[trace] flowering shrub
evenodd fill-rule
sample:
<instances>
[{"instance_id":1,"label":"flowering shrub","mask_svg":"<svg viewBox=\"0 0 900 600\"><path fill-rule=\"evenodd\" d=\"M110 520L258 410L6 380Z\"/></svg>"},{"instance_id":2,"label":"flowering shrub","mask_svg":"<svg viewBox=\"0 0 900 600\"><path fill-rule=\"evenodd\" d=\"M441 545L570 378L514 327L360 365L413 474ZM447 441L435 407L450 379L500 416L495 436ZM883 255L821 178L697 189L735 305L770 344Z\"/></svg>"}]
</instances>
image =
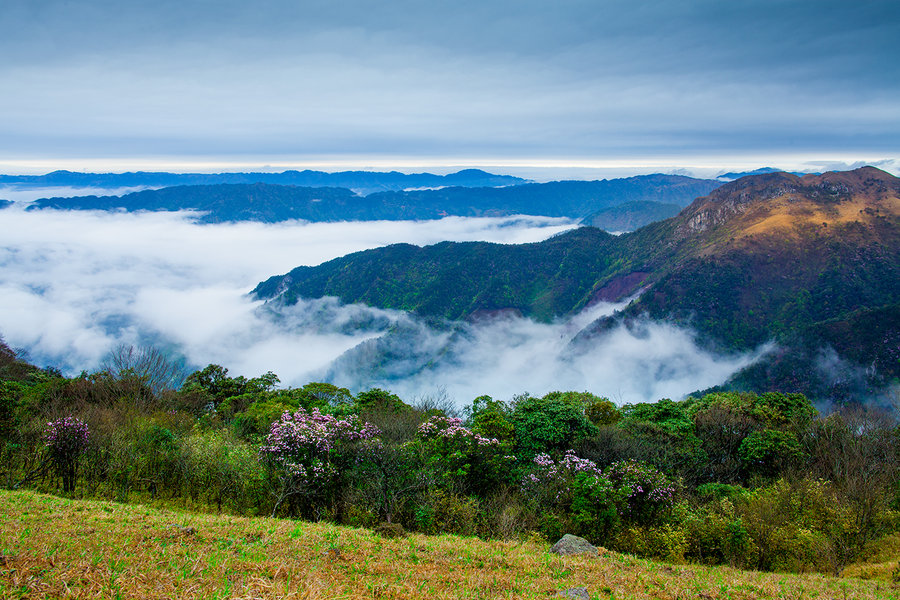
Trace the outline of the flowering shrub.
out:
<instances>
[{"instance_id":1,"label":"flowering shrub","mask_svg":"<svg viewBox=\"0 0 900 600\"><path fill-rule=\"evenodd\" d=\"M549 454L543 453L537 455L533 460L533 468L522 480L523 489L539 499L559 508L567 509L572 502L575 479L580 473L592 477L600 476L602 472L593 461L577 457L573 450L568 450L558 462L553 460Z\"/></svg>"},{"instance_id":2,"label":"flowering shrub","mask_svg":"<svg viewBox=\"0 0 900 600\"><path fill-rule=\"evenodd\" d=\"M422 439L429 440L464 440L472 443L476 446L484 446L499 445L500 442L495 438L489 439L478 434L461 425L463 419L440 416L433 416L426 422L419 425L418 430L418 434Z\"/></svg>"},{"instance_id":3,"label":"flowering shrub","mask_svg":"<svg viewBox=\"0 0 900 600\"><path fill-rule=\"evenodd\" d=\"M301 408L295 413L286 412L271 427L260 452L261 457L278 474L279 482L278 496L273 514L284 500L294 496L304 496L309 500L326 500L338 490L347 471L360 459L359 452L361 446L376 444L380 431L373 425L363 422L354 415L343 418L321 413L316 407L309 412Z\"/></svg>"},{"instance_id":4,"label":"flowering shrub","mask_svg":"<svg viewBox=\"0 0 900 600\"><path fill-rule=\"evenodd\" d=\"M648 524L653 522L674 505L675 485L662 473L653 466L634 460L628 460L614 463L604 470L604 476L618 487L627 488L628 492L622 510L622 515L626 520L637 523Z\"/></svg>"},{"instance_id":5,"label":"flowering shrub","mask_svg":"<svg viewBox=\"0 0 900 600\"><path fill-rule=\"evenodd\" d=\"M509 444L500 442L497 438L486 438L463 426L461 419L441 416L434 416L418 426L417 437L425 446L428 457L427 462L439 484L459 492L468 493L479 493L488 490L507 477L515 460L509 451Z\"/></svg>"},{"instance_id":6,"label":"flowering shrub","mask_svg":"<svg viewBox=\"0 0 900 600\"><path fill-rule=\"evenodd\" d=\"M44 434L44 442L49 451L51 461L55 464L58 475L62 478L64 492L70 492L74 490L76 479L78 459L81 454L87 447L89 439L89 429L86 423L75 417L67 417L47 424Z\"/></svg>"},{"instance_id":7,"label":"flowering shrub","mask_svg":"<svg viewBox=\"0 0 900 600\"><path fill-rule=\"evenodd\" d=\"M604 540L623 523L651 524L674 505L675 486L667 477L652 466L635 461L622 461L601 470L593 461L576 456L570 449L558 462L543 452L534 458L532 470L522 480L522 488L542 504L571 517L572 523L580 533L596 541Z\"/></svg>"}]
</instances>

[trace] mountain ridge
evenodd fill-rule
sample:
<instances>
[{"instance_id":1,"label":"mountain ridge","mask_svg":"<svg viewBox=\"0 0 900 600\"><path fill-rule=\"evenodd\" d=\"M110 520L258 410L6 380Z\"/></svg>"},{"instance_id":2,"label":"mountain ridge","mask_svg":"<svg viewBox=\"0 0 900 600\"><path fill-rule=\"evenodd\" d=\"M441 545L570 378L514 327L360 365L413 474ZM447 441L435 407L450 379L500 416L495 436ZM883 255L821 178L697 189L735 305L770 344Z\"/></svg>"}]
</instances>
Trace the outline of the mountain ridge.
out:
<instances>
[{"instance_id":1,"label":"mountain ridge","mask_svg":"<svg viewBox=\"0 0 900 600\"><path fill-rule=\"evenodd\" d=\"M117 188L140 187L169 187L183 185L245 184L262 183L308 187L342 187L355 190L363 195L379 191L400 190L411 187L434 187L450 185L471 187L520 185L528 180L513 176L492 174L479 169L464 169L447 175L438 175L430 173L418 173L408 174L399 172L355 171L329 172L310 170L288 170L281 172L174 173L166 172L84 173L61 170L41 175L0 175L0 186L33 187L54 187L58 186L75 187Z\"/></svg>"},{"instance_id":2,"label":"mountain ridge","mask_svg":"<svg viewBox=\"0 0 900 600\"><path fill-rule=\"evenodd\" d=\"M449 187L436 190L381 192L362 197L346 188L282 186L262 183L246 184L220 184L205 186L178 186L135 192L119 196L88 196L68 198L45 198L34 201L27 209L159 211L195 210L206 213L198 217L199 222L214 223L253 220L267 222L301 219L311 221L384 220L417 220L438 219L448 216L483 217L523 214L577 219L600 209L636 200L665 199L685 206L699 193L707 193L722 184L718 182L667 175L649 175L629 178L587 182L575 181L528 184L498 188Z\"/></svg>"},{"instance_id":3,"label":"mountain ridge","mask_svg":"<svg viewBox=\"0 0 900 600\"><path fill-rule=\"evenodd\" d=\"M688 325L707 343L725 350L745 351L773 339L795 349L832 329L847 330L841 323L872 310L892 316L900 295L900 179L870 167L851 172L810 175L771 174L752 176L727 184L694 201L677 216L616 237L586 226L542 242L517 246L472 243L368 250L268 279L252 291L257 298L290 303L301 297L336 296L346 303L361 302L381 307L406 310L428 317L467 319L484 312L509 310L544 322L574 313L599 300L618 301L638 293L638 297L615 319L648 318ZM854 360L886 363L877 380L882 382L900 376L900 364L883 361L878 348L870 343L852 353ZM882 337L900 335L900 319L874 325ZM607 326L600 322L580 336L583 341L602 333Z\"/></svg>"}]
</instances>

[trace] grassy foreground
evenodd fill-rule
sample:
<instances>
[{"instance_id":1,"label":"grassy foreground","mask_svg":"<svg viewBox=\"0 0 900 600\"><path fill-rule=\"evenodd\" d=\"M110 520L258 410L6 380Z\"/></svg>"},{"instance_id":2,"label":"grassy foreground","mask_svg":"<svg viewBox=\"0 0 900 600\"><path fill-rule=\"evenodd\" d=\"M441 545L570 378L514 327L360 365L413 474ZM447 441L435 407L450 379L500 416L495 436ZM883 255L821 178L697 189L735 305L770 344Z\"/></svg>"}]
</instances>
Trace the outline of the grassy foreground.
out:
<instances>
[{"instance_id":1,"label":"grassy foreground","mask_svg":"<svg viewBox=\"0 0 900 600\"><path fill-rule=\"evenodd\" d=\"M665 565L607 551L598 557L559 557L548 552L547 544L479 540L454 536L385 538L368 530L278 519L192 514L107 502L71 500L25 491L0 493L0 598L293 598L316 599L347 598L547 598L569 588L586 587L592 598L717 599L900 598L900 589L889 583L823 576L744 572L727 568Z\"/></svg>"}]
</instances>

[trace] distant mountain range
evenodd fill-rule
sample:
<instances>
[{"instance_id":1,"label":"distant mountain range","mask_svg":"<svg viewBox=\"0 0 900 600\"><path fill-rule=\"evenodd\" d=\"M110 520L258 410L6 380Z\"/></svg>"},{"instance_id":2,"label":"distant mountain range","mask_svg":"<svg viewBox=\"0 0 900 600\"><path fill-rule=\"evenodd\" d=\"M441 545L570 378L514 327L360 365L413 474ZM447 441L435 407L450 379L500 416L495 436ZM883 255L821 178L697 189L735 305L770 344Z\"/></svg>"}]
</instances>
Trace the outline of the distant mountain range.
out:
<instances>
[{"instance_id":1,"label":"distant mountain range","mask_svg":"<svg viewBox=\"0 0 900 600\"><path fill-rule=\"evenodd\" d=\"M720 186L720 182L670 175L649 175L620 179L593 181L568 181L497 188L485 187L450 187L432 190L382 192L361 196L346 188L286 186L260 183L177 186L131 193L121 196L87 196L68 198L47 198L34 201L28 209L159 211L196 210L204 213L198 220L208 223L247 221L277 222L293 219L321 221L438 219L447 216L500 216L520 214L581 219L601 210L631 202L640 202L630 207L630 221L644 223L660 213L658 202L685 206L698 196L706 194Z\"/></svg>"},{"instance_id":2,"label":"distant mountain range","mask_svg":"<svg viewBox=\"0 0 900 600\"><path fill-rule=\"evenodd\" d=\"M573 313L599 300L615 301L637 294L637 298L619 315L596 322L576 338L583 344L618 321L627 323L643 315L694 327L704 344L725 351L750 349L774 339L780 348L766 360L738 375L730 386L803 391L819 398L838 400L851 388L872 390L900 376L900 179L868 166L854 171L800 176L781 172L746 177L722 186L693 202L677 216L617 237L586 226L535 244L443 243L421 248L404 243L356 253L313 267L302 267L260 283L253 293L259 298L291 303L302 297L336 296L346 303L358 302L451 320L478 318L482 314L510 311L544 321Z\"/></svg>"},{"instance_id":3,"label":"distant mountain range","mask_svg":"<svg viewBox=\"0 0 900 600\"><path fill-rule=\"evenodd\" d=\"M717 180L726 182L733 181L746 176L784 172L783 170L772 167L763 167L751 171L739 172L730 172L722 174L716 177ZM798 176L802 176L808 173L794 172L788 172Z\"/></svg>"},{"instance_id":4,"label":"distant mountain range","mask_svg":"<svg viewBox=\"0 0 900 600\"><path fill-rule=\"evenodd\" d=\"M456 186L463 187L490 187L518 185L527 181L518 177L492 174L478 169L468 169L445 175L438 175L427 173L407 174L394 171L390 172L351 171L331 173L308 170L300 171L290 170L279 173L251 172L205 174L201 173L139 172L115 173L81 173L62 170L42 175L0 175L0 186L29 187L35 188L52 187L86 187L110 189L136 187L158 188L176 186L230 184L252 184L259 183L313 187L339 187L351 189L362 195L379 191L400 190L411 188Z\"/></svg>"}]
</instances>

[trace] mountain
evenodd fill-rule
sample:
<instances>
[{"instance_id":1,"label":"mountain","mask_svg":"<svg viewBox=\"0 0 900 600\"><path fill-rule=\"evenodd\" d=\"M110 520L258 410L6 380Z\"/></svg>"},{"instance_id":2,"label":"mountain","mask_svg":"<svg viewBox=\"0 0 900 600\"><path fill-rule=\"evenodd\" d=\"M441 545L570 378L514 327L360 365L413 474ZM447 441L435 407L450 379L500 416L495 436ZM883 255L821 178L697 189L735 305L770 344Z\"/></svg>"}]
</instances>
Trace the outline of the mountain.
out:
<instances>
[{"instance_id":1,"label":"mountain","mask_svg":"<svg viewBox=\"0 0 900 600\"><path fill-rule=\"evenodd\" d=\"M277 222L293 219L303 219L311 221L339 221L347 215L369 212L367 199L343 188L316 188L258 184L229 184L168 187L156 190L146 190L118 196L87 196L67 198L49 198L36 200L26 209L93 210L160 211L195 210L205 213L198 220L207 223L246 221Z\"/></svg>"},{"instance_id":2,"label":"mountain","mask_svg":"<svg viewBox=\"0 0 900 600\"><path fill-rule=\"evenodd\" d=\"M407 174L394 171L390 172L351 171L331 173L308 170L300 171L290 170L279 173L189 173L181 174L161 172L95 173L79 173L62 170L42 175L29 176L21 175L0 175L0 186L29 187L89 187L110 189L133 187L149 187L153 188L192 185L239 184L261 183L313 187L341 187L351 189L362 195L380 191L443 186L476 187L510 186L526 183L524 179L512 176L491 174L477 169L468 169L442 176L428 173Z\"/></svg>"},{"instance_id":3,"label":"mountain","mask_svg":"<svg viewBox=\"0 0 900 600\"><path fill-rule=\"evenodd\" d=\"M780 169L769 167L763 167L751 171L739 172L730 172L721 174L716 177L717 180L722 181L733 181L746 176L784 172ZM789 173L800 176L804 175L804 173L794 172Z\"/></svg>"},{"instance_id":4,"label":"mountain","mask_svg":"<svg viewBox=\"0 0 900 600\"><path fill-rule=\"evenodd\" d=\"M8 200L2 199L0 199L0 209L6 208L12 205L13 203L14 202Z\"/></svg>"},{"instance_id":5,"label":"mountain","mask_svg":"<svg viewBox=\"0 0 900 600\"><path fill-rule=\"evenodd\" d=\"M684 207L698 196L707 194L719 186L720 182L673 175L655 174L625 178L595 181L562 181L502 188L480 188L474 189L448 188L437 190L379 193L369 198L392 206L415 207L428 206L454 215L467 216L493 216L507 214L525 214L558 217L583 218L597 211L631 201L651 201L669 203Z\"/></svg>"},{"instance_id":6,"label":"mountain","mask_svg":"<svg viewBox=\"0 0 900 600\"><path fill-rule=\"evenodd\" d=\"M651 201L634 201L603 209L585 217L581 222L582 225L590 226L613 232L623 232L632 231L654 222L670 218L678 214L682 207L677 205Z\"/></svg>"},{"instance_id":7,"label":"mountain","mask_svg":"<svg viewBox=\"0 0 900 600\"><path fill-rule=\"evenodd\" d=\"M600 209L635 200L665 200L684 206L699 194L707 193L721 184L713 181L666 175L650 175L630 178L587 182L577 181L529 184L500 188L478 188L452 187L433 190L376 193L364 197L342 188L317 188L263 184L228 184L193 186L179 186L136 192L119 196L89 196L69 198L47 198L34 201L28 209L102 210L153 211L193 209L207 213L199 219L208 223L251 220L269 222L297 219L312 221L437 219L447 216L497 216L520 214L580 218Z\"/></svg>"},{"instance_id":8,"label":"mountain","mask_svg":"<svg viewBox=\"0 0 900 600\"><path fill-rule=\"evenodd\" d=\"M359 302L448 319L465 319L498 311L511 311L540 320L571 314L598 300L619 300L638 293L638 297L614 319L627 322L642 315L692 326L705 344L724 351L747 350L769 340L778 341L783 367L774 364L745 379L759 385L803 388L803 381L789 382L784 376L784 365L812 372L813 363L827 366L829 350L838 353L838 358L871 368L864 378L872 387L900 376L897 345L900 328L900 179L869 166L855 171L799 176L782 172L746 177L722 186L694 202L675 217L617 237L586 226L539 243L515 246L481 243L444 243L422 248L402 244L353 254L313 267L302 267L261 283L254 291L256 297L290 303L301 297L337 296L346 303ZM578 344L602 334L613 322L606 318L579 333Z\"/></svg>"}]
</instances>

